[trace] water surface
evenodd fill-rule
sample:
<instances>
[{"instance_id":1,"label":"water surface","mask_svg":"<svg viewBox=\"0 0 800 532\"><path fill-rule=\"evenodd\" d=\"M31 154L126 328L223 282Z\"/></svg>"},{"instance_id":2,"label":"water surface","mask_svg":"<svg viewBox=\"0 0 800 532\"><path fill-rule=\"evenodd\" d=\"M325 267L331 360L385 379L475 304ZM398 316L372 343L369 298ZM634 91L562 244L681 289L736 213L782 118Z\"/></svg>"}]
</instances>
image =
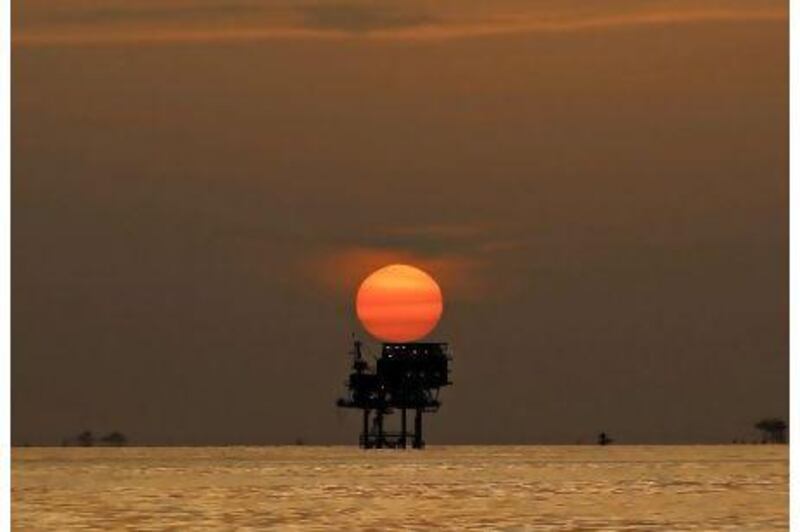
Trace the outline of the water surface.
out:
<instances>
[{"instance_id":1,"label":"water surface","mask_svg":"<svg viewBox=\"0 0 800 532\"><path fill-rule=\"evenodd\" d=\"M431 447L423 451L362 450L345 447L102 448L18 448L12 453L12 524L17 530L114 529L158 530L170 527L184 529L376 529L399 528L546 530L775 530L788 528L788 448L784 446L465 446Z\"/></svg>"}]
</instances>

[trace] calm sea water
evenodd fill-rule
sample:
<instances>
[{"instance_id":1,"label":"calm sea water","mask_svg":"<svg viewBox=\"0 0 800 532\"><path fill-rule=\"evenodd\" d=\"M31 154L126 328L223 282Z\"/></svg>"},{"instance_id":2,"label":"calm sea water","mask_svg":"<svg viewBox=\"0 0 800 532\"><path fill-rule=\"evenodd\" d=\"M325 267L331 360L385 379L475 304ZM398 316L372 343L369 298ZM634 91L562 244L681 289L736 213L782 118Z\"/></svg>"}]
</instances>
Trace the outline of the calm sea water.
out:
<instances>
[{"instance_id":1,"label":"calm sea water","mask_svg":"<svg viewBox=\"0 0 800 532\"><path fill-rule=\"evenodd\" d=\"M112 448L20 448L12 452L12 523L15 530L121 529L277 529L281 530L427 528L443 529L574 530L776 530L788 527L788 448L784 446L470 446L431 447L423 451L361 450L343 447Z\"/></svg>"}]
</instances>

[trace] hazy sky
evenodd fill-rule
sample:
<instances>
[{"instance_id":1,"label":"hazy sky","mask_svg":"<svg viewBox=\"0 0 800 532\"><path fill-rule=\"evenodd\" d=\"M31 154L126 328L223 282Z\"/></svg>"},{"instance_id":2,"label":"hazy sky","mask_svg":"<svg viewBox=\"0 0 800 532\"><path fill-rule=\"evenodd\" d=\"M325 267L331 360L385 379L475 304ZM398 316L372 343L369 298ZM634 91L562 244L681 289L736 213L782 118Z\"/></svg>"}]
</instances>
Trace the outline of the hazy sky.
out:
<instances>
[{"instance_id":1,"label":"hazy sky","mask_svg":"<svg viewBox=\"0 0 800 532\"><path fill-rule=\"evenodd\" d=\"M445 297L444 318L430 339L452 342L455 386L444 390L442 411L427 423L428 442L576 442L604 430L624 442L728 441L753 435L752 423L761 417L788 415L788 99L786 2L741 1L338 2L185 0L108 2L104 0L23 0L13 5L12 128L12 426L14 442L56 442L85 428L123 431L136 443L356 442L358 415L333 407L348 373L350 332L365 336L354 317L353 298L359 280L374 268L400 260L427 268L441 283Z\"/></svg>"}]
</instances>

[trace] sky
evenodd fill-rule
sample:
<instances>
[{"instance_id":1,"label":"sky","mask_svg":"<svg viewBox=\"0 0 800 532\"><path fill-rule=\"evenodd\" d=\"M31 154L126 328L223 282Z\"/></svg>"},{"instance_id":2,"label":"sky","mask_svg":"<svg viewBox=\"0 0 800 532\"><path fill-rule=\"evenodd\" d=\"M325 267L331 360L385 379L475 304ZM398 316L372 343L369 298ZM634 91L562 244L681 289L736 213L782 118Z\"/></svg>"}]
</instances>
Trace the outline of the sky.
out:
<instances>
[{"instance_id":1,"label":"sky","mask_svg":"<svg viewBox=\"0 0 800 532\"><path fill-rule=\"evenodd\" d=\"M590 443L601 429L622 443L726 442L757 437L752 424L763 416L788 416L788 45L787 2L751 0L559 1L371 1L75 0L14 2L12 26L12 442L56 443L85 429L123 432L136 444L356 443L359 415L334 408L349 370L351 333L380 348L358 324L353 301L360 281L376 268L398 262L418 265L436 277L444 295L443 319L428 339L451 343L454 386L442 391L443 408L425 424L428 443Z\"/></svg>"}]
</instances>

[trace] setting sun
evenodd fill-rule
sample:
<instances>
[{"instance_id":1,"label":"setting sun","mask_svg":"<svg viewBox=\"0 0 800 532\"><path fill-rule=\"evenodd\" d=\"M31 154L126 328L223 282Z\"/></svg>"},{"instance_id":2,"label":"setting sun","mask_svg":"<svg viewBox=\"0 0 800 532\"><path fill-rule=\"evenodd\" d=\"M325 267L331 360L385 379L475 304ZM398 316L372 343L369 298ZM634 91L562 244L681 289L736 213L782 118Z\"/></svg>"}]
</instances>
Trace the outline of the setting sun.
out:
<instances>
[{"instance_id":1,"label":"setting sun","mask_svg":"<svg viewBox=\"0 0 800 532\"><path fill-rule=\"evenodd\" d=\"M396 342L408 342L418 340L432 331L441 317L443 306L442 294L439 285L429 274L413 266L398 264L393 264L375 271L361 283L356 298L356 309L358 317L365 329L375 337L385 341Z\"/></svg>"}]
</instances>

